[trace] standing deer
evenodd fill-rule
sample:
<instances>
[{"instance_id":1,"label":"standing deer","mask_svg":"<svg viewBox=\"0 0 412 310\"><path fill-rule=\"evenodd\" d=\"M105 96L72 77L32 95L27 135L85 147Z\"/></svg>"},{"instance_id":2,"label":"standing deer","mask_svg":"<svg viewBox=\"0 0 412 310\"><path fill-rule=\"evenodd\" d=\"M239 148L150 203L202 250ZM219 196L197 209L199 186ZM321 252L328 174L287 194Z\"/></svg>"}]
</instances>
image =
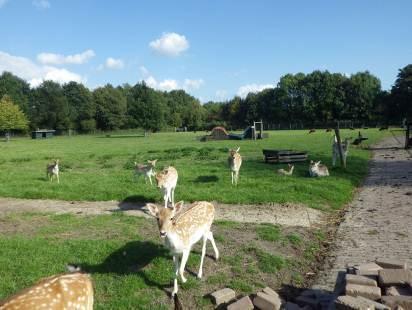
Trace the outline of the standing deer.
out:
<instances>
[{"instance_id":1,"label":"standing deer","mask_svg":"<svg viewBox=\"0 0 412 310\"><path fill-rule=\"evenodd\" d=\"M21 291L5 300L0 302L0 310L23 309L21 310L42 309L58 310L65 309L79 309L92 310L94 301L93 292L93 287L90 275L78 272L55 275L42 279L32 286Z\"/></svg>"},{"instance_id":2,"label":"standing deer","mask_svg":"<svg viewBox=\"0 0 412 310\"><path fill-rule=\"evenodd\" d=\"M157 173L155 177L157 184L158 188L162 189L164 194L164 198L165 208L167 208L168 202L171 202L173 208L174 206L174 192L177 182L178 178L178 174L176 169L174 167L170 166L161 171L161 172Z\"/></svg>"},{"instance_id":3,"label":"standing deer","mask_svg":"<svg viewBox=\"0 0 412 310\"><path fill-rule=\"evenodd\" d=\"M282 175L289 176L293 174L294 166L295 165L288 164L288 166L289 170L281 169L279 169L277 170L278 174Z\"/></svg>"},{"instance_id":4,"label":"standing deer","mask_svg":"<svg viewBox=\"0 0 412 310\"><path fill-rule=\"evenodd\" d=\"M53 162L55 163L49 164L47 165L46 172L46 177L52 182L54 175L57 179L58 184L59 182L59 161L58 159Z\"/></svg>"},{"instance_id":5,"label":"standing deer","mask_svg":"<svg viewBox=\"0 0 412 310\"><path fill-rule=\"evenodd\" d=\"M329 176L329 172L327 166L319 163L321 163L321 161L315 162L311 160L309 168L309 173L311 177L318 177Z\"/></svg>"},{"instance_id":6,"label":"standing deer","mask_svg":"<svg viewBox=\"0 0 412 310\"><path fill-rule=\"evenodd\" d=\"M346 161L349 149L349 140L352 138L345 138L344 142L342 143L341 144L341 150L343 158L344 166L345 168L346 166ZM339 150L336 134L334 137L334 141L332 147L332 161L334 167L336 164L336 160L339 156Z\"/></svg>"},{"instance_id":7,"label":"standing deer","mask_svg":"<svg viewBox=\"0 0 412 310\"><path fill-rule=\"evenodd\" d=\"M184 206L182 201L171 208L164 208L150 203L146 205L152 215L156 217L160 233L160 237L165 239L165 245L169 248L172 253L175 266L175 272L174 285L172 297L178 292L178 286L177 279L179 274L183 284L188 280L184 276L184 271L192 246L201 239L203 240L202 252L199 270L197 276L200 280L202 276L203 263L206 251L206 243L208 239L211 242L215 253L215 259L219 259L219 252L214 241L213 234L210 229L214 219L215 208L210 202L194 202L185 212L180 212ZM180 254L181 258L179 263Z\"/></svg>"},{"instance_id":8,"label":"standing deer","mask_svg":"<svg viewBox=\"0 0 412 310\"><path fill-rule=\"evenodd\" d=\"M239 171L242 163L242 158L240 154L238 153L240 149L240 147L239 147L235 150L231 149L229 152L228 163L231 171L232 181L232 186L233 184L237 185L239 175Z\"/></svg>"},{"instance_id":9,"label":"standing deer","mask_svg":"<svg viewBox=\"0 0 412 310\"><path fill-rule=\"evenodd\" d=\"M140 175L144 175L145 179L146 184L148 178L151 186L153 184L152 181L151 177L156 175L155 171L154 170L155 164L156 166L157 159L155 160L148 160L147 163L149 164L138 164L137 162L133 163L135 164L135 178L139 176Z\"/></svg>"}]
</instances>

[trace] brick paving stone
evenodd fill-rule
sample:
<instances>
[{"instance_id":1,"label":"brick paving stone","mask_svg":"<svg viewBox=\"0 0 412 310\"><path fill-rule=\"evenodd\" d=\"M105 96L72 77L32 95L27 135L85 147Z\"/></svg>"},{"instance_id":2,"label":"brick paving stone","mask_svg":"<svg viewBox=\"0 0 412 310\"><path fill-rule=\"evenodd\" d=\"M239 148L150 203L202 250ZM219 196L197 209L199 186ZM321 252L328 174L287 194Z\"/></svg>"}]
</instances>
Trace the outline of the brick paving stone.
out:
<instances>
[{"instance_id":1,"label":"brick paving stone","mask_svg":"<svg viewBox=\"0 0 412 310\"><path fill-rule=\"evenodd\" d=\"M411 197L405 194L412 191L412 161L411 153L401 148L403 139L390 137L383 140L374 146L373 157L369 165L369 173L353 202L349 205L343 221L338 229L336 238L323 267L312 288L333 291L335 286L338 274L346 271L347 264L372 262L376 259L389 260L395 258L412 266L412 210ZM348 166L351 162L351 151L349 151L348 160ZM389 154L392 158L382 158L384 154Z\"/></svg>"},{"instance_id":2,"label":"brick paving stone","mask_svg":"<svg viewBox=\"0 0 412 310\"><path fill-rule=\"evenodd\" d=\"M381 298L381 288L379 287L370 286L353 284L347 284L345 288L345 294L351 296L355 297L360 296L373 300L377 300Z\"/></svg>"},{"instance_id":3,"label":"brick paving stone","mask_svg":"<svg viewBox=\"0 0 412 310\"><path fill-rule=\"evenodd\" d=\"M231 304L227 307L227 310L253 310L254 308L253 304L249 297L250 296L246 296Z\"/></svg>"},{"instance_id":4,"label":"brick paving stone","mask_svg":"<svg viewBox=\"0 0 412 310\"><path fill-rule=\"evenodd\" d=\"M377 281L368 277L356 275L348 274L347 273L345 277L346 283L348 283L362 285L373 286L377 287Z\"/></svg>"},{"instance_id":5,"label":"brick paving stone","mask_svg":"<svg viewBox=\"0 0 412 310\"><path fill-rule=\"evenodd\" d=\"M378 276L379 285L382 286L386 287L391 286L405 286L409 284L409 283L412 279L412 271L404 269L384 269L379 271L379 278Z\"/></svg>"},{"instance_id":6,"label":"brick paving stone","mask_svg":"<svg viewBox=\"0 0 412 310\"><path fill-rule=\"evenodd\" d=\"M226 288L213 292L211 295L215 304L218 305L223 304L221 303L226 303L230 301L236 297L236 295L235 291L229 288Z\"/></svg>"}]
</instances>

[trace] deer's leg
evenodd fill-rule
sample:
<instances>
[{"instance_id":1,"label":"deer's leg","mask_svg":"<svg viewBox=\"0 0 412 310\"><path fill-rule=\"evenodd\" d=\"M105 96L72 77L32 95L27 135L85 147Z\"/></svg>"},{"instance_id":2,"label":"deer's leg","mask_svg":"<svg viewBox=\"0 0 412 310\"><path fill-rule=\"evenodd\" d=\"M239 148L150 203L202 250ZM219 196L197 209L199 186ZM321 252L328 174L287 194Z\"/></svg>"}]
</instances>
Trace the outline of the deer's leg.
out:
<instances>
[{"instance_id":1,"label":"deer's leg","mask_svg":"<svg viewBox=\"0 0 412 310\"><path fill-rule=\"evenodd\" d=\"M239 171L240 170L235 171L235 185L237 185L238 181Z\"/></svg>"},{"instance_id":2,"label":"deer's leg","mask_svg":"<svg viewBox=\"0 0 412 310\"><path fill-rule=\"evenodd\" d=\"M174 255L173 257L173 261L175 265L175 271L174 286L172 294L172 298L176 293L177 295L178 289L178 285L177 280L179 268L179 259L178 255Z\"/></svg>"},{"instance_id":3,"label":"deer's leg","mask_svg":"<svg viewBox=\"0 0 412 310\"><path fill-rule=\"evenodd\" d=\"M59 175L58 174L56 175L58 184L59 184Z\"/></svg>"},{"instance_id":4,"label":"deer's leg","mask_svg":"<svg viewBox=\"0 0 412 310\"><path fill-rule=\"evenodd\" d=\"M148 176L150 183L151 187L153 185L151 177L151 174L148 175Z\"/></svg>"},{"instance_id":5,"label":"deer's leg","mask_svg":"<svg viewBox=\"0 0 412 310\"><path fill-rule=\"evenodd\" d=\"M334 167L336 164L336 153L334 150L333 155L333 161L332 159L333 162L332 163Z\"/></svg>"},{"instance_id":6,"label":"deer's leg","mask_svg":"<svg viewBox=\"0 0 412 310\"><path fill-rule=\"evenodd\" d=\"M190 251L191 250L184 250L182 256L182 257L179 268L179 273L182 281L184 284L187 280L184 276L184 272L185 266L187 262Z\"/></svg>"},{"instance_id":7,"label":"deer's leg","mask_svg":"<svg viewBox=\"0 0 412 310\"><path fill-rule=\"evenodd\" d=\"M231 171L232 185L234 184L234 173L235 172Z\"/></svg>"},{"instance_id":8,"label":"deer's leg","mask_svg":"<svg viewBox=\"0 0 412 310\"><path fill-rule=\"evenodd\" d=\"M218 260L219 256L219 252L215 243L214 236L213 238L213 233L210 231L209 231L207 236L208 240L210 240L211 243L215 253L215 259Z\"/></svg>"},{"instance_id":9,"label":"deer's leg","mask_svg":"<svg viewBox=\"0 0 412 310\"><path fill-rule=\"evenodd\" d=\"M172 206L173 208L175 204L174 203L174 192L175 188L173 188L175 187L171 188L171 200Z\"/></svg>"},{"instance_id":10,"label":"deer's leg","mask_svg":"<svg viewBox=\"0 0 412 310\"><path fill-rule=\"evenodd\" d=\"M202 273L203 263L206 252L206 243L208 239L207 234L206 232L203 236L203 242L201 258L198 274L197 276L199 279L202 278Z\"/></svg>"}]
</instances>

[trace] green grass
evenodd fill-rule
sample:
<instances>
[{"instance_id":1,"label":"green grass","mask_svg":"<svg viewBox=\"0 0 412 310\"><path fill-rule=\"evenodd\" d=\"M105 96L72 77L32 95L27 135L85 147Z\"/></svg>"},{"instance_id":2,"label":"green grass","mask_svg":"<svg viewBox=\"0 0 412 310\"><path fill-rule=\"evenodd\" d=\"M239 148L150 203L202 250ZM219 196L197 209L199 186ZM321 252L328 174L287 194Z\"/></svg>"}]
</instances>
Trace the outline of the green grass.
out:
<instances>
[{"instance_id":1,"label":"green grass","mask_svg":"<svg viewBox=\"0 0 412 310\"><path fill-rule=\"evenodd\" d=\"M330 169L331 176L327 178L308 178L308 163L295 164L295 174L290 177L278 176L274 171L286 165L268 165L263 162L262 148L308 150L310 159L320 160L331 167L331 148L332 134L319 131L310 135L305 131L271 131L267 140L221 141L200 142L196 139L201 134L185 133L156 133L147 137L125 136L120 139L108 138L104 136L87 136L57 137L45 140L32 140L28 138L17 138L8 143L0 142L0 184L0 195L9 197L99 201L100 200L161 201L162 195L155 186L146 185L143 178L133 181L132 170L134 162L144 162L149 159L158 159L158 168L169 165L174 165L180 174L176 193L176 200L194 201L199 200L213 200L226 203L266 203L271 202L282 203L286 202L303 203L316 208L332 207L339 208L351 199L354 188L361 182L367 171L367 164L370 154L367 150L350 148L347 172L339 168ZM243 158L238 187L232 186L230 174L227 164L227 149L240 146L240 152ZM58 157L61 163L61 184L46 182L45 164ZM372 144L382 137L385 133L371 129L362 131L369 138L368 143ZM342 137L356 136L356 132L343 130Z\"/></svg>"},{"instance_id":2,"label":"green grass","mask_svg":"<svg viewBox=\"0 0 412 310\"><path fill-rule=\"evenodd\" d=\"M174 308L166 292L171 292L173 275L173 265L172 258L161 242L155 220L116 214L95 216L60 215L27 213L4 215L0 216L0 296L0 300L23 288L31 285L43 277L65 271L66 263L79 264L83 270L91 274L94 281L96 309L169 309ZM196 245L191 254L186 268L187 284L179 283L179 297L186 309L213 309L210 299L204 297L215 290L227 286L235 289L238 294L249 294L267 285L278 289L282 283L302 284L303 275L309 270L312 260L302 257L307 251L315 255L315 249L311 247L318 239L315 232L302 228L300 232L305 241L298 250L280 241L260 240L255 227L269 227L270 225L244 224L237 226L223 222L215 225L213 229L216 234L225 235L225 240L217 243L222 258L216 261L207 256L205 260L202 281L196 278L200 259L201 245ZM282 236L288 235L289 231L276 226ZM207 254L213 255L212 247L208 243Z\"/></svg>"}]
</instances>

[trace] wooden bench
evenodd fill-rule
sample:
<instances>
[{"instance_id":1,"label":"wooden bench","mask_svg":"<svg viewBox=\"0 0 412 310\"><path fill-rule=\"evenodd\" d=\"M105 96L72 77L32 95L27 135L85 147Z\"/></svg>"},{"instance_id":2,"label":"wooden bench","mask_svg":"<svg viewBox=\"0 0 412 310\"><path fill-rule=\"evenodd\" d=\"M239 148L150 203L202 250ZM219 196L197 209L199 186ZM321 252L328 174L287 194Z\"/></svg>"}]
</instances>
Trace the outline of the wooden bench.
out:
<instances>
[{"instance_id":1,"label":"wooden bench","mask_svg":"<svg viewBox=\"0 0 412 310\"><path fill-rule=\"evenodd\" d=\"M267 150L267 149L262 151L264 155L266 164L267 163L284 163L301 162L306 161L308 156L306 152L302 151L286 150Z\"/></svg>"}]
</instances>

